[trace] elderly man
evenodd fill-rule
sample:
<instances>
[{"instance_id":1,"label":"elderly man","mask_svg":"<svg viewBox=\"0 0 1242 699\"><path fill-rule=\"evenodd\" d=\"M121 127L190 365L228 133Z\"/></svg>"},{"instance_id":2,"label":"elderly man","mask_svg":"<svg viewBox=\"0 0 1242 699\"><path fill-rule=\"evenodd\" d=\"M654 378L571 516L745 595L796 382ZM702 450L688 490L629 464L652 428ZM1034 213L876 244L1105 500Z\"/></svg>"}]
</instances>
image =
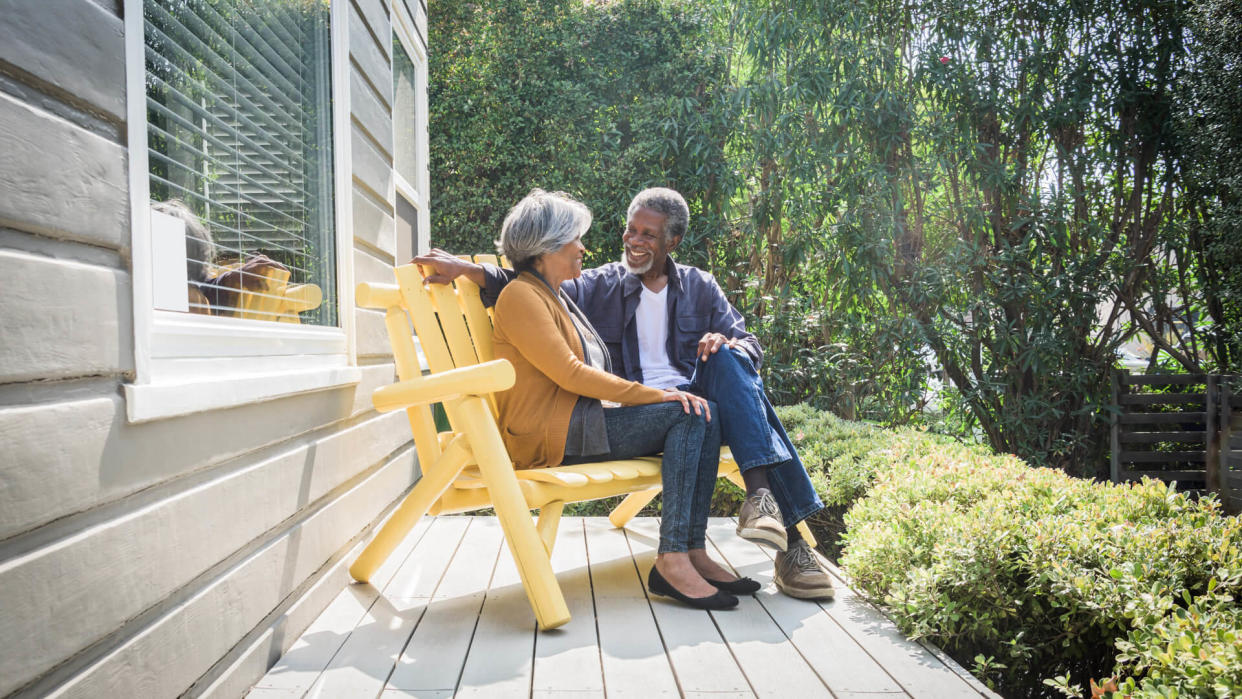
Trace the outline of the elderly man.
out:
<instances>
[{"instance_id":1,"label":"elderly man","mask_svg":"<svg viewBox=\"0 0 1242 699\"><path fill-rule=\"evenodd\" d=\"M638 193L628 208L622 260L582 272L582 276L561 286L595 326L611 354L613 371L622 377L658 388L678 387L715 401L724 441L729 444L746 483L747 495L739 516L738 534L776 549L775 582L784 594L805 599L830 599L835 592L822 561L796 529L796 524L823 507L793 446L769 402L756 368L762 362L762 350L756 338L746 331L742 316L727 300L712 275L700 269L675 263L670 256L687 232L689 209L682 196L669 188L651 188ZM438 249L413 261L435 268L427 281L444 284L463 274L481 287L484 303L490 306L514 274L508 270L465 262Z\"/></svg>"}]
</instances>

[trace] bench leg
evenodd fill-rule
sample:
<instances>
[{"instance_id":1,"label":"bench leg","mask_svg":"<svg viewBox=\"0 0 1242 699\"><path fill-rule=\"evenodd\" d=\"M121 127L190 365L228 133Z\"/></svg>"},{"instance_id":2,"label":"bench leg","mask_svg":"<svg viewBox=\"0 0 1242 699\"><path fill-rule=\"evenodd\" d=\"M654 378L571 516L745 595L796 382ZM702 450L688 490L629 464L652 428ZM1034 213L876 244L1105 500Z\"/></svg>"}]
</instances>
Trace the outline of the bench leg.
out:
<instances>
[{"instance_id":1,"label":"bench leg","mask_svg":"<svg viewBox=\"0 0 1242 699\"><path fill-rule=\"evenodd\" d=\"M808 526L805 520L800 522L796 526L799 531L812 548L817 547L818 543ZM740 471L736 469L726 475L726 478L739 488L745 493L746 487Z\"/></svg>"},{"instance_id":2,"label":"bench leg","mask_svg":"<svg viewBox=\"0 0 1242 699\"><path fill-rule=\"evenodd\" d=\"M570 613L553 571L548 553L530 515L530 511L514 473L513 468L487 403L481 398L472 396L461 401L455 410L464 423L463 433L469 436L471 447L491 497L498 518L540 628L545 630L558 627L570 621Z\"/></svg>"},{"instance_id":3,"label":"bench leg","mask_svg":"<svg viewBox=\"0 0 1242 699\"><path fill-rule=\"evenodd\" d=\"M536 528L543 542L545 548L549 556L552 555L559 523L564 507L564 501L555 501L546 504L541 508Z\"/></svg>"},{"instance_id":4,"label":"bench leg","mask_svg":"<svg viewBox=\"0 0 1242 699\"><path fill-rule=\"evenodd\" d=\"M610 513L609 520L614 527L622 528L646 506L663 489L657 486L650 489L631 493Z\"/></svg>"},{"instance_id":5,"label":"bench leg","mask_svg":"<svg viewBox=\"0 0 1242 699\"><path fill-rule=\"evenodd\" d=\"M368 582L374 573L428 509L445 491L471 459L471 454L464 437L459 437L450 443L435 464L425 469L421 478L349 569L350 575L359 582Z\"/></svg>"}]
</instances>

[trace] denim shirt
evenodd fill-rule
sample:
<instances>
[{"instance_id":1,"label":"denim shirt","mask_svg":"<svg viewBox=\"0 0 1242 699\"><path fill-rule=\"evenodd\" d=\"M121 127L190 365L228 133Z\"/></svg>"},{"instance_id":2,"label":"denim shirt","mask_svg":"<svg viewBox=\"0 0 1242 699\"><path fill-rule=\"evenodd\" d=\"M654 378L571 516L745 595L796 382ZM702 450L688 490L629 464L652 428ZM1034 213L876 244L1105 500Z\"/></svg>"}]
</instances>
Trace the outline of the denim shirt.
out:
<instances>
[{"instance_id":1,"label":"denim shirt","mask_svg":"<svg viewBox=\"0 0 1242 699\"><path fill-rule=\"evenodd\" d=\"M717 332L728 338L738 340L737 347L746 352L757 368L761 365L763 353L757 339L747 331L741 314L729 304L722 290L712 275L695 267L676 264L670 256L666 263L669 293L667 297L669 330L667 350L671 363L687 377L693 376L699 340L706 332ZM611 356L613 373L628 380L642 382L635 315L643 282L636 275L630 274L619 261L583 271L581 278L563 282L562 289L584 313L604 341ZM503 287L518 275L512 271L484 264L485 288L480 291L484 305L493 306Z\"/></svg>"}]
</instances>

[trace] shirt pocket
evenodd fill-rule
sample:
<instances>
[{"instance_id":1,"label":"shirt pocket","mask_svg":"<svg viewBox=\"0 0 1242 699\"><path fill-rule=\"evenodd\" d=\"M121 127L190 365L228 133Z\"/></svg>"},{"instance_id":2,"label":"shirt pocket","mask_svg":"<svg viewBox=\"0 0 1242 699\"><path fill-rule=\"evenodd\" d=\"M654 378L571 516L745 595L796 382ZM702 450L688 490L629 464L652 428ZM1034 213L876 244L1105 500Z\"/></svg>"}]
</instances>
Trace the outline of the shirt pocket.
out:
<instances>
[{"instance_id":1,"label":"shirt pocket","mask_svg":"<svg viewBox=\"0 0 1242 699\"><path fill-rule=\"evenodd\" d=\"M680 357L693 365L697 352L699 341L708 330L708 320L706 316L698 314L689 314L687 315L679 315L676 319L676 326L677 336L674 340L679 352Z\"/></svg>"}]
</instances>

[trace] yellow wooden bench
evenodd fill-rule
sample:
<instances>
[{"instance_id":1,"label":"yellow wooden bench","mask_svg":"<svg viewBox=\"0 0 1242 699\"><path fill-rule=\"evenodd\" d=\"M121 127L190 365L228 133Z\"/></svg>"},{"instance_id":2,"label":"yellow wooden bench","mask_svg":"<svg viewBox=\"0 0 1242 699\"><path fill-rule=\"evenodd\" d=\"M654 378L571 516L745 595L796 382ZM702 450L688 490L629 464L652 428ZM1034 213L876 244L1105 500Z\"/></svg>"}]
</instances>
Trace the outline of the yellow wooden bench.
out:
<instances>
[{"instance_id":1,"label":"yellow wooden bench","mask_svg":"<svg viewBox=\"0 0 1242 699\"><path fill-rule=\"evenodd\" d=\"M322 302L323 294L319 286L314 284L289 284L290 272L286 270L267 268L259 273L265 278L263 288L257 291L241 290L239 294L239 309L235 312L236 317L278 321L285 323L300 324L300 313L318 308Z\"/></svg>"},{"instance_id":2,"label":"yellow wooden bench","mask_svg":"<svg viewBox=\"0 0 1242 699\"><path fill-rule=\"evenodd\" d=\"M660 458L650 457L540 469L514 470L497 426L494 393L512 387L515 374L508 360L494 360L491 317L480 301L478 287L462 277L454 285L424 284L422 272L415 264L395 268L397 285L359 283L355 294L358 306L385 310L386 325L396 364L398 382L375 390L372 401L379 411L406 410L423 475L350 568L351 577L365 583L423 515L465 512L493 506L540 628L551 629L567 623L571 617L549 561L564 504L629 494L609 516L614 526L622 527L661 491ZM743 488L737 466L726 447L721 453L720 474ZM453 431L437 433L430 407L442 402ZM423 376L410 328L411 321L431 373ZM804 537L815 543L804 523L799 524ZM479 255L475 260L495 263L495 257ZM533 509L539 509L537 524L530 515Z\"/></svg>"},{"instance_id":3,"label":"yellow wooden bench","mask_svg":"<svg viewBox=\"0 0 1242 699\"><path fill-rule=\"evenodd\" d=\"M188 288L191 313L214 315L300 324L300 313L316 309L321 305L323 297L322 289L317 284L289 284L290 271L267 266L255 274L261 277L256 289L228 288L228 292L232 294L232 307L217 308L213 311L206 296L191 283ZM212 278L241 267L243 263L238 262L212 269Z\"/></svg>"}]
</instances>

